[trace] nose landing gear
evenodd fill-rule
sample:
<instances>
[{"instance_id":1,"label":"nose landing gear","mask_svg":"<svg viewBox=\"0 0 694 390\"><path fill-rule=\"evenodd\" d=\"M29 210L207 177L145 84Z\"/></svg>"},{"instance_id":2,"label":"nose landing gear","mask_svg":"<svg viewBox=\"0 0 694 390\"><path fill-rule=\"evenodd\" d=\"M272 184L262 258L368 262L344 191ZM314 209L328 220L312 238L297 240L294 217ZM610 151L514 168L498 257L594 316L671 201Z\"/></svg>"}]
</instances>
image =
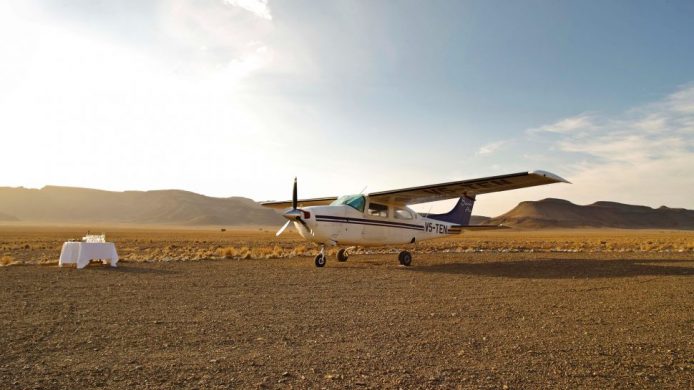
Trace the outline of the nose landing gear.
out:
<instances>
[{"instance_id":1,"label":"nose landing gear","mask_svg":"<svg viewBox=\"0 0 694 390\"><path fill-rule=\"evenodd\" d=\"M326 257L324 251L324 245L321 245L321 249L319 254L317 255L316 256L314 261L316 267L324 267L326 263Z\"/></svg>"}]
</instances>

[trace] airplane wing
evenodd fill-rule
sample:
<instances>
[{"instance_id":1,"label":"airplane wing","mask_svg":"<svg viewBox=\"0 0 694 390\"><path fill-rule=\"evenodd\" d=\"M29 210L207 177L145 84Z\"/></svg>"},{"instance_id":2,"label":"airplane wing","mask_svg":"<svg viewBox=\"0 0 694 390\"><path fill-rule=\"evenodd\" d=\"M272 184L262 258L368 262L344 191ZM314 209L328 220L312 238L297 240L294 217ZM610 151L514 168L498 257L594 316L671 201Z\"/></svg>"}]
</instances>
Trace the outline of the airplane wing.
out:
<instances>
[{"instance_id":1,"label":"airplane wing","mask_svg":"<svg viewBox=\"0 0 694 390\"><path fill-rule=\"evenodd\" d=\"M298 207L302 207L324 205L328 205L338 198L336 197L324 197L322 198L300 199L297 202ZM266 207L283 210L284 209L292 207L292 200L286 201L273 201L261 202L260 205Z\"/></svg>"},{"instance_id":2,"label":"airplane wing","mask_svg":"<svg viewBox=\"0 0 694 390\"><path fill-rule=\"evenodd\" d=\"M473 199L476 195L561 182L568 183L568 181L552 173L538 170L538 171L525 172L482 178L428 185L373 193L368 194L370 200L382 203L407 205L437 201L466 196Z\"/></svg>"}]
</instances>

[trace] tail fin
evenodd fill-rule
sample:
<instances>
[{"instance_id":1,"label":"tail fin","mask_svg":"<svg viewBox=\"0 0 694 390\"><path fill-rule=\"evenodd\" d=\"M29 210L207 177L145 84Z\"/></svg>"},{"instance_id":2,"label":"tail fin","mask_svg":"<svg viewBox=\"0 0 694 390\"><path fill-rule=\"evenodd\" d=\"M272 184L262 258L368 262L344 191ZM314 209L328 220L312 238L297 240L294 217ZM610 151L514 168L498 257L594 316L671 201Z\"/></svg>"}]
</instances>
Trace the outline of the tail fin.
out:
<instances>
[{"instance_id":1,"label":"tail fin","mask_svg":"<svg viewBox=\"0 0 694 390\"><path fill-rule=\"evenodd\" d=\"M475 200L474 195L473 197L461 196L452 210L444 214L431 214L426 217L445 222L453 223L459 225L467 225L469 224Z\"/></svg>"}]
</instances>

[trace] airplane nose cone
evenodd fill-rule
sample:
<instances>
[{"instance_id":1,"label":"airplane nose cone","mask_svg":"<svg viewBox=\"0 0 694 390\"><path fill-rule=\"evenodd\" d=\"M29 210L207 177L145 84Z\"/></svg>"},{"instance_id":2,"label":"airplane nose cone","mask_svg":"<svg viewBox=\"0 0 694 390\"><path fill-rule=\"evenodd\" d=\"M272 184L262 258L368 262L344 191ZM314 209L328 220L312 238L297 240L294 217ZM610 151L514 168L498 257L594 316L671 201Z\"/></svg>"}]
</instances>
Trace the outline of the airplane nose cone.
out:
<instances>
[{"instance_id":1,"label":"airplane nose cone","mask_svg":"<svg viewBox=\"0 0 694 390\"><path fill-rule=\"evenodd\" d=\"M296 224L297 228L301 230L300 225L309 233L313 236L313 228L312 230L313 222L311 219L311 212L299 209L292 209L283 213L282 216L288 220Z\"/></svg>"},{"instance_id":2,"label":"airplane nose cone","mask_svg":"<svg viewBox=\"0 0 694 390\"><path fill-rule=\"evenodd\" d=\"M282 214L284 218L288 219L293 221L303 217L303 211L298 209L292 209Z\"/></svg>"},{"instance_id":3,"label":"airplane nose cone","mask_svg":"<svg viewBox=\"0 0 694 390\"><path fill-rule=\"evenodd\" d=\"M281 215L287 219L292 220L296 220L300 218L304 220L310 220L312 214L308 211L303 210L299 209L291 209Z\"/></svg>"}]
</instances>

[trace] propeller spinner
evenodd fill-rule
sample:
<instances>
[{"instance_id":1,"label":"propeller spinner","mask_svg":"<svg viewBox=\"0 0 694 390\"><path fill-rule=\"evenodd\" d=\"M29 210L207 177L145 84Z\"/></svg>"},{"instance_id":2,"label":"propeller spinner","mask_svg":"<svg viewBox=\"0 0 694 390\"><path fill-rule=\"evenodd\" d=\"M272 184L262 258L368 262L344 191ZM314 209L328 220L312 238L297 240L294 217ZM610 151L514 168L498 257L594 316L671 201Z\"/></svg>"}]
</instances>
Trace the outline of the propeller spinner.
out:
<instances>
[{"instance_id":1,"label":"propeller spinner","mask_svg":"<svg viewBox=\"0 0 694 390\"><path fill-rule=\"evenodd\" d=\"M297 208L298 203L297 186L297 179L295 176L294 180L292 196L292 209L288 210L281 215L288 221L280 228L276 234L278 236L283 233L290 223L294 221L298 222L304 226L312 235L313 233L312 229L308 225L302 218L305 216L306 212L302 210Z\"/></svg>"}]
</instances>

